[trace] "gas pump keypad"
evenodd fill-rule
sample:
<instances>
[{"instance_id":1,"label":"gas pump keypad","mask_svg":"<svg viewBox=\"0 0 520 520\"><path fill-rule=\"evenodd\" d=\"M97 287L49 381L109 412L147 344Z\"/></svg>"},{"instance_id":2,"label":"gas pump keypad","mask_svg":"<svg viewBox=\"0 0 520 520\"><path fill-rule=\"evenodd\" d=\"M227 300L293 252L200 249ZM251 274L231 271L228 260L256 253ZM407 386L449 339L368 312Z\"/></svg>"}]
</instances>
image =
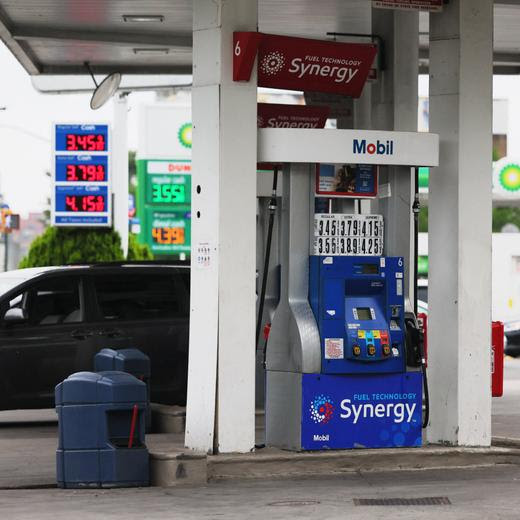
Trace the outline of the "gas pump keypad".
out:
<instances>
[{"instance_id":1,"label":"gas pump keypad","mask_svg":"<svg viewBox=\"0 0 520 520\"><path fill-rule=\"evenodd\" d=\"M356 339L355 334L352 336L355 342L353 346L353 353L355 357L375 359L385 358L392 353L388 344L388 330L371 330L357 329L357 338Z\"/></svg>"}]
</instances>

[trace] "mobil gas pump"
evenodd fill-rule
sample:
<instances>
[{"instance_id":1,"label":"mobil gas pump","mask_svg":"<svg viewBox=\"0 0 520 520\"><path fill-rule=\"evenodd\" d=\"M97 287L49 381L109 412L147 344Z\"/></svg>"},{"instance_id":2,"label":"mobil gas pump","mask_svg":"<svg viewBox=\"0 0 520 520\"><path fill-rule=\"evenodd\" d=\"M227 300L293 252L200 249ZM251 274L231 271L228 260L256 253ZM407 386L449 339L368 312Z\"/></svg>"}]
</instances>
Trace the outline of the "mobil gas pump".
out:
<instances>
[{"instance_id":1,"label":"mobil gas pump","mask_svg":"<svg viewBox=\"0 0 520 520\"><path fill-rule=\"evenodd\" d=\"M385 132L385 150L378 157L379 144L360 144L359 132L348 130L333 131L342 134L341 150L331 143L331 155L343 163L327 166L324 173L309 163L286 163L282 175L283 186L279 248L280 268L280 298L273 316L266 354L266 445L299 450L419 446L422 442L423 393L419 332L407 297L408 288L404 256L387 256L388 244L387 221L392 214L369 214L359 211L360 204L328 199L335 196L373 197L377 191L377 164L401 164L405 166L436 164L438 153L437 136ZM279 162L283 153L281 145L278 152L271 155ZM373 137L377 132L362 132ZM411 168L403 169L411 176ZM334 191L341 184L341 193ZM323 203L324 193L328 202Z\"/></svg>"}]
</instances>

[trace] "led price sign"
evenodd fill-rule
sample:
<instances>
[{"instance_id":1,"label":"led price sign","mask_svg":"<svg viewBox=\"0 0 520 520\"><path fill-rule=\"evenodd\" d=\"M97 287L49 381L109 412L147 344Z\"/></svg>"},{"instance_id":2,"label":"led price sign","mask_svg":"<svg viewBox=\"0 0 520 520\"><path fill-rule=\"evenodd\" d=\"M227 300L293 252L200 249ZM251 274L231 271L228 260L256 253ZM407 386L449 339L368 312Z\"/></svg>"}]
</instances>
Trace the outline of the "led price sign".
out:
<instances>
[{"instance_id":1,"label":"led price sign","mask_svg":"<svg viewBox=\"0 0 520 520\"><path fill-rule=\"evenodd\" d=\"M152 227L152 238L154 243L161 244L174 244L181 245L185 243L185 231L183 227Z\"/></svg>"},{"instance_id":2,"label":"led price sign","mask_svg":"<svg viewBox=\"0 0 520 520\"><path fill-rule=\"evenodd\" d=\"M56 178L56 182L87 182L89 183L108 182L108 156L78 155L57 155L55 164Z\"/></svg>"},{"instance_id":3,"label":"led price sign","mask_svg":"<svg viewBox=\"0 0 520 520\"><path fill-rule=\"evenodd\" d=\"M104 213L108 212L108 191L106 186L56 186L55 197L55 212L66 213Z\"/></svg>"},{"instance_id":4,"label":"led price sign","mask_svg":"<svg viewBox=\"0 0 520 520\"><path fill-rule=\"evenodd\" d=\"M191 198L191 175L165 174L156 174L154 175L148 175L146 179L146 202L149 204L180 204L178 205L190 204Z\"/></svg>"},{"instance_id":5,"label":"led price sign","mask_svg":"<svg viewBox=\"0 0 520 520\"><path fill-rule=\"evenodd\" d=\"M87 124L81 125L75 125L59 124L55 126L55 150L59 152L65 151L70 152L75 152L79 151L86 152L108 152L108 125L91 125Z\"/></svg>"},{"instance_id":6,"label":"led price sign","mask_svg":"<svg viewBox=\"0 0 520 520\"><path fill-rule=\"evenodd\" d=\"M152 183L152 203L185 203L186 200L185 185L177 184L162 184Z\"/></svg>"}]
</instances>

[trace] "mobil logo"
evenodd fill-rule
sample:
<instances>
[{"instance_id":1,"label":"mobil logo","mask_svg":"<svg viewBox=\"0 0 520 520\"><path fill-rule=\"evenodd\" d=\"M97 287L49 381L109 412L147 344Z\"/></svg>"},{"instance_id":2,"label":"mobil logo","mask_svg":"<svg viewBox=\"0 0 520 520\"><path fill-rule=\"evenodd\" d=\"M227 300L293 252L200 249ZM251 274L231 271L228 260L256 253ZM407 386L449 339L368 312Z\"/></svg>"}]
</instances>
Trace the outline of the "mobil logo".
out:
<instances>
[{"instance_id":1,"label":"mobil logo","mask_svg":"<svg viewBox=\"0 0 520 520\"><path fill-rule=\"evenodd\" d=\"M375 142L369 142L365 139L353 139L353 154L386 155L393 155L394 149L394 140L378 140L374 143Z\"/></svg>"}]
</instances>

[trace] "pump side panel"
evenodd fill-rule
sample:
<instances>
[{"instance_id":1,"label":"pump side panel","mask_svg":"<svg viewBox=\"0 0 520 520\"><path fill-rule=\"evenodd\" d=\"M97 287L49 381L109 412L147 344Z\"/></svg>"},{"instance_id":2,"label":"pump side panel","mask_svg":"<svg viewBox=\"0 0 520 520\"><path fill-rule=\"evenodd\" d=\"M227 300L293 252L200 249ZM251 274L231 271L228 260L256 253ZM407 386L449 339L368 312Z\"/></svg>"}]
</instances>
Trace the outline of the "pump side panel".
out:
<instances>
[{"instance_id":1,"label":"pump side panel","mask_svg":"<svg viewBox=\"0 0 520 520\"><path fill-rule=\"evenodd\" d=\"M413 447L422 445L422 386L421 373L365 375L326 375L304 374L302 380L302 426L301 449L311 450L358 448Z\"/></svg>"}]
</instances>

